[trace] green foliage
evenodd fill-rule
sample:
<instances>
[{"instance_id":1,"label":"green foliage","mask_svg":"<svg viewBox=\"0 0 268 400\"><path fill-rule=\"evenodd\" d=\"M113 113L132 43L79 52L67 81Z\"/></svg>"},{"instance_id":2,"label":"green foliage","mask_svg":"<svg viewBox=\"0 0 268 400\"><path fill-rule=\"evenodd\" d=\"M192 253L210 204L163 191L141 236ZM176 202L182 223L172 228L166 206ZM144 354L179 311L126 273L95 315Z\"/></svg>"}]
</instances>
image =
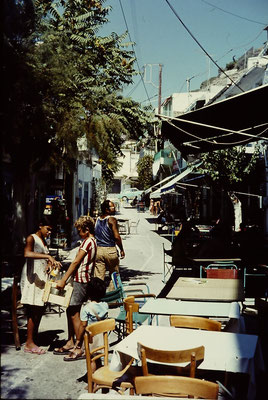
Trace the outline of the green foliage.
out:
<instances>
[{"instance_id":1,"label":"green foliage","mask_svg":"<svg viewBox=\"0 0 268 400\"><path fill-rule=\"evenodd\" d=\"M208 175L214 183L226 190L230 190L235 183L241 182L254 170L259 156L259 148L256 148L252 155L246 154L246 146L234 147L222 150L206 153L200 157L203 162L201 167L197 168L198 172Z\"/></svg>"},{"instance_id":2,"label":"green foliage","mask_svg":"<svg viewBox=\"0 0 268 400\"><path fill-rule=\"evenodd\" d=\"M143 157L139 159L137 166L138 175L138 179L141 187L145 189L149 188L153 183L152 169L153 161L153 157L150 155L144 155Z\"/></svg>"},{"instance_id":3,"label":"green foliage","mask_svg":"<svg viewBox=\"0 0 268 400\"><path fill-rule=\"evenodd\" d=\"M11 14L6 16L4 34L5 39L4 54L5 63L2 76L4 83L4 94L6 100L5 117L3 129L5 151L11 155L14 164L20 165L20 170L25 172L40 168L49 161L55 164L64 163L66 168L71 169L73 162L78 156L77 140L86 135L89 148L95 147L102 161L104 180L109 180L118 168L117 157L120 153L120 146L126 138L138 138L143 136L150 125L151 115L138 104L130 99L123 98L120 93L124 85L130 84L135 73L133 52L129 50L129 43L125 42L126 34L120 36L115 33L105 37L98 36L99 28L108 21L109 7L103 7L104 0L23 0L19 2L6 0L6 9Z\"/></svg>"}]
</instances>

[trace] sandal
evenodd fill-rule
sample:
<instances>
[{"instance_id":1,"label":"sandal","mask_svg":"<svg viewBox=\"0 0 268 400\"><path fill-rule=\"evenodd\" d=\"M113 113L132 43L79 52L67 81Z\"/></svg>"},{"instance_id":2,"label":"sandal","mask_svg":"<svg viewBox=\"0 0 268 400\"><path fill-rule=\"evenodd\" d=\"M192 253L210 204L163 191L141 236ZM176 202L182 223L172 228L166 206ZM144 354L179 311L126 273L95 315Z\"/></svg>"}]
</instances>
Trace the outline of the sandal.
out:
<instances>
[{"instance_id":1,"label":"sandal","mask_svg":"<svg viewBox=\"0 0 268 400\"><path fill-rule=\"evenodd\" d=\"M68 355L74 348L75 347L68 348L68 349L63 346L59 348L55 348L53 352L54 355Z\"/></svg>"},{"instance_id":2,"label":"sandal","mask_svg":"<svg viewBox=\"0 0 268 400\"><path fill-rule=\"evenodd\" d=\"M37 346L31 349L28 349L24 347L24 352L26 353L35 354L42 355L46 353L47 352L43 349Z\"/></svg>"},{"instance_id":3,"label":"sandal","mask_svg":"<svg viewBox=\"0 0 268 400\"><path fill-rule=\"evenodd\" d=\"M75 361L77 360L86 359L86 355L83 353L78 353L72 352L66 357L64 357L64 361Z\"/></svg>"}]
</instances>

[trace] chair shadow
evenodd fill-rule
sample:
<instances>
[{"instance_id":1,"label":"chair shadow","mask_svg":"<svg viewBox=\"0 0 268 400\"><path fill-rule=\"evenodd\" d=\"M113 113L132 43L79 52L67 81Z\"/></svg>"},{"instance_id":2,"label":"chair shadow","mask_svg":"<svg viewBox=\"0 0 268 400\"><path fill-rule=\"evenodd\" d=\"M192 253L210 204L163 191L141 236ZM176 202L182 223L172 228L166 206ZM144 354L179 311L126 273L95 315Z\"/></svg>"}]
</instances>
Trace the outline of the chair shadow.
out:
<instances>
[{"instance_id":1,"label":"chair shadow","mask_svg":"<svg viewBox=\"0 0 268 400\"><path fill-rule=\"evenodd\" d=\"M120 275L123 282L127 282L134 278L137 279L137 278L141 278L145 276L151 276L156 274L146 271L138 270L134 270L130 268L126 267L121 267L120 265Z\"/></svg>"}]
</instances>

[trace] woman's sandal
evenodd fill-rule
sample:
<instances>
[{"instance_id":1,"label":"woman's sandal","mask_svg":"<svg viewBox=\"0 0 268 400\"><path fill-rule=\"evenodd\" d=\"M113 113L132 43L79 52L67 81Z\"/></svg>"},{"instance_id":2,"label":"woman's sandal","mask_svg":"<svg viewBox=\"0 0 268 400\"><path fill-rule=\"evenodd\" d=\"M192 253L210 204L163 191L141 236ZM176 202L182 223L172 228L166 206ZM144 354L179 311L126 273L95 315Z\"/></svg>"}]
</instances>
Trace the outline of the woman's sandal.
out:
<instances>
[{"instance_id":1,"label":"woman's sandal","mask_svg":"<svg viewBox=\"0 0 268 400\"><path fill-rule=\"evenodd\" d=\"M68 349L63 346L59 348L55 348L53 352L54 355L68 355L74 348L75 347L68 348Z\"/></svg>"},{"instance_id":2,"label":"woman's sandal","mask_svg":"<svg viewBox=\"0 0 268 400\"><path fill-rule=\"evenodd\" d=\"M46 353L47 352L43 349L37 346L31 349L28 349L24 347L24 352L26 353L35 354L42 355Z\"/></svg>"},{"instance_id":3,"label":"woman's sandal","mask_svg":"<svg viewBox=\"0 0 268 400\"><path fill-rule=\"evenodd\" d=\"M74 361L84 359L86 359L86 357L84 353L80 353L70 352L70 354L66 357L64 357L64 361Z\"/></svg>"}]
</instances>

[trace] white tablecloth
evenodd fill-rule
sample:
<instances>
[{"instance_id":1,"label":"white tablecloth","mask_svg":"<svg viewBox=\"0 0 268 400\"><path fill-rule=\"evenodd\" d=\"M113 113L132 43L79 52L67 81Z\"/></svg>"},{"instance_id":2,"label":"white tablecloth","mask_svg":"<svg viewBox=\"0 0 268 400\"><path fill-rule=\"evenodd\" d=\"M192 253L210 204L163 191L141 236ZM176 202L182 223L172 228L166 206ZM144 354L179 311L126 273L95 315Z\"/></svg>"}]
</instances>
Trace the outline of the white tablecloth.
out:
<instances>
[{"instance_id":1,"label":"white tablecloth","mask_svg":"<svg viewBox=\"0 0 268 400\"><path fill-rule=\"evenodd\" d=\"M174 300L170 299L158 298L156 299L149 299L145 304L140 310L139 312L148 314L169 315L188 315L206 317L218 317L231 318L240 319L240 307L238 302L209 302L187 301Z\"/></svg>"},{"instance_id":2,"label":"white tablecloth","mask_svg":"<svg viewBox=\"0 0 268 400\"><path fill-rule=\"evenodd\" d=\"M255 385L255 377L256 367L259 370L264 370L264 364L260 346L258 340L258 336L225 332L205 331L189 329L157 326L150 326L142 325L117 345L116 345L112 360L113 369L121 369L120 360L120 353L139 359L137 344L139 342L150 347L165 350L174 350L192 348L203 345L205 348L205 359L197 368L209 370L245 373L250 374L249 390L248 399L254 399L256 390Z\"/></svg>"}]
</instances>

